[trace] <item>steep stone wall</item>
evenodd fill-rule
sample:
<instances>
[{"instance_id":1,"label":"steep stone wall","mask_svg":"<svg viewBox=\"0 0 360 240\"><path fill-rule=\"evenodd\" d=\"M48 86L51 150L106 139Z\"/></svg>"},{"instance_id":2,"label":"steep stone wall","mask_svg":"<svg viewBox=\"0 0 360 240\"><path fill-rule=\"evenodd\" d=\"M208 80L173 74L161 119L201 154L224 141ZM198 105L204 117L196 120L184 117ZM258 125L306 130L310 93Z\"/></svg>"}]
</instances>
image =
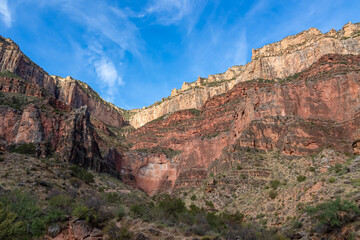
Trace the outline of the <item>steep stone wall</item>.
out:
<instances>
[{"instance_id":1,"label":"steep stone wall","mask_svg":"<svg viewBox=\"0 0 360 240\"><path fill-rule=\"evenodd\" d=\"M185 110L174 113L165 118L149 123L133 132L126 139L134 143L132 150L143 151L148 148L148 153L132 153L126 154L117 165L118 171L130 177L126 178L126 182L133 182L149 194L197 185L209 174L209 170L214 164L225 165L230 161L228 153L240 148L253 148L266 150L277 149L283 154L296 156L313 153L324 147L328 147L344 152L352 152L352 142L358 140L360 112L360 55L326 55L297 77L280 82L273 80L240 82L226 94L216 96L205 102L200 111ZM176 155L165 157L167 149L176 151Z\"/></svg>"},{"instance_id":2,"label":"steep stone wall","mask_svg":"<svg viewBox=\"0 0 360 240\"><path fill-rule=\"evenodd\" d=\"M122 115L120 109L113 105L105 101L93 90L85 83L75 80L69 77L63 78L55 76L51 76L22 53L19 47L12 40L4 38L0 36L0 72L9 71L15 73L26 81L37 85L45 89L57 99L66 103L75 108L87 105L90 113L95 117L102 121L106 124L117 127L125 126L126 122Z\"/></svg>"},{"instance_id":3,"label":"steep stone wall","mask_svg":"<svg viewBox=\"0 0 360 240\"><path fill-rule=\"evenodd\" d=\"M360 54L360 24L350 24L346 24L340 31L331 30L323 35L319 29L312 28L296 35L287 37L281 41L253 50L252 61L244 66L235 66L229 69L226 73L215 75L210 75L207 79L198 77L198 80L192 83L184 83L182 88L178 90L174 89L169 97L157 104L141 110L132 117L130 121L131 125L137 128L149 122L166 114L179 110L193 108L200 109L205 101L216 95L224 93L233 87L236 83L250 80L258 78L267 79L276 79L284 78L303 71L326 54Z\"/></svg>"}]
</instances>

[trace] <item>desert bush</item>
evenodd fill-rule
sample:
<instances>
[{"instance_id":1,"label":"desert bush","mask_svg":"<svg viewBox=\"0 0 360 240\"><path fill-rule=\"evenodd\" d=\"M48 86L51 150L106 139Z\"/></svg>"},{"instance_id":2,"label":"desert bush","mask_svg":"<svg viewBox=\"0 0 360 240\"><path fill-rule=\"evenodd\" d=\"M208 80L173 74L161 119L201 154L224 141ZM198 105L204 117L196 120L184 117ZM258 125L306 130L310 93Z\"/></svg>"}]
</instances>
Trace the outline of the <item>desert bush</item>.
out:
<instances>
[{"instance_id":1,"label":"desert bush","mask_svg":"<svg viewBox=\"0 0 360 240\"><path fill-rule=\"evenodd\" d=\"M109 239L110 240L119 240L117 239L125 240L129 240L134 239L134 234L129 230L128 226L117 227L114 222L112 222L107 226L105 227L104 232L108 235Z\"/></svg>"},{"instance_id":2,"label":"desert bush","mask_svg":"<svg viewBox=\"0 0 360 240\"><path fill-rule=\"evenodd\" d=\"M24 143L26 144L21 144L17 146L15 146L9 149L12 153L13 152L21 154L27 154L32 155L36 154L36 147L34 143Z\"/></svg>"},{"instance_id":3,"label":"desert bush","mask_svg":"<svg viewBox=\"0 0 360 240\"><path fill-rule=\"evenodd\" d=\"M0 77L8 77L12 78L21 79L16 73L11 72L7 70L5 71L1 71L0 73Z\"/></svg>"},{"instance_id":4,"label":"desert bush","mask_svg":"<svg viewBox=\"0 0 360 240\"><path fill-rule=\"evenodd\" d=\"M225 226L225 225L220 216L219 216L214 213L209 212L206 216L206 219L208 223L211 227L212 230L216 232L220 232Z\"/></svg>"},{"instance_id":5,"label":"desert bush","mask_svg":"<svg viewBox=\"0 0 360 240\"><path fill-rule=\"evenodd\" d=\"M107 192L109 193L104 193L104 196L107 202L114 204L120 201L119 194L115 192Z\"/></svg>"},{"instance_id":6,"label":"desert bush","mask_svg":"<svg viewBox=\"0 0 360 240\"><path fill-rule=\"evenodd\" d=\"M274 180L270 181L270 187L274 189L277 189L280 184L280 181L278 180Z\"/></svg>"},{"instance_id":7,"label":"desert bush","mask_svg":"<svg viewBox=\"0 0 360 240\"><path fill-rule=\"evenodd\" d=\"M206 206L211 207L209 208L214 208L214 205L212 201L208 200L205 201Z\"/></svg>"},{"instance_id":8,"label":"desert bush","mask_svg":"<svg viewBox=\"0 0 360 240\"><path fill-rule=\"evenodd\" d=\"M26 231L26 226L23 221L19 221L18 218L17 214L10 210L2 203L0 203L0 239L2 239L7 240L21 238L19 237L25 235Z\"/></svg>"},{"instance_id":9,"label":"desert bush","mask_svg":"<svg viewBox=\"0 0 360 240\"><path fill-rule=\"evenodd\" d=\"M0 195L0 239L29 239L41 236L44 232L47 226L55 222L64 220L65 214L61 211L49 208L42 210L34 198L30 194L18 191L13 191L11 192L7 192Z\"/></svg>"},{"instance_id":10,"label":"desert bush","mask_svg":"<svg viewBox=\"0 0 360 240\"><path fill-rule=\"evenodd\" d=\"M330 177L328 181L331 183L334 183L336 180L336 178L334 177Z\"/></svg>"},{"instance_id":11,"label":"desert bush","mask_svg":"<svg viewBox=\"0 0 360 240\"><path fill-rule=\"evenodd\" d=\"M196 195L192 195L191 198L192 201L195 201L197 199Z\"/></svg>"},{"instance_id":12,"label":"desert bush","mask_svg":"<svg viewBox=\"0 0 360 240\"><path fill-rule=\"evenodd\" d=\"M306 176L302 175L299 175L297 178L298 183L299 182L302 182L306 180Z\"/></svg>"},{"instance_id":13,"label":"desert bush","mask_svg":"<svg viewBox=\"0 0 360 240\"><path fill-rule=\"evenodd\" d=\"M74 165L70 167L71 173L71 175L78 178L82 180L87 184L93 183L94 181L94 175L83 168L82 168L78 166Z\"/></svg>"},{"instance_id":14,"label":"desert bush","mask_svg":"<svg viewBox=\"0 0 360 240\"><path fill-rule=\"evenodd\" d=\"M177 213L180 213L186 210L185 203L179 198L173 198L168 195L165 195L161 201L159 203L159 207L165 210L165 212L169 215L173 215Z\"/></svg>"},{"instance_id":15,"label":"desert bush","mask_svg":"<svg viewBox=\"0 0 360 240\"><path fill-rule=\"evenodd\" d=\"M269 196L271 199L275 199L277 196L277 191L273 190L272 190L269 192Z\"/></svg>"},{"instance_id":16,"label":"desert bush","mask_svg":"<svg viewBox=\"0 0 360 240\"><path fill-rule=\"evenodd\" d=\"M321 203L316 206L312 207L307 207L305 210L312 219L317 221L321 225L325 225L328 229L332 229L339 228L345 225L346 223L354 221L360 216L360 211L356 204L353 202L345 200L343 202L339 197L335 200L330 200L324 203Z\"/></svg>"},{"instance_id":17,"label":"desert bush","mask_svg":"<svg viewBox=\"0 0 360 240\"><path fill-rule=\"evenodd\" d=\"M119 205L117 208L116 213L116 217L118 221L122 220L122 218L126 216L125 208L123 206Z\"/></svg>"}]
</instances>

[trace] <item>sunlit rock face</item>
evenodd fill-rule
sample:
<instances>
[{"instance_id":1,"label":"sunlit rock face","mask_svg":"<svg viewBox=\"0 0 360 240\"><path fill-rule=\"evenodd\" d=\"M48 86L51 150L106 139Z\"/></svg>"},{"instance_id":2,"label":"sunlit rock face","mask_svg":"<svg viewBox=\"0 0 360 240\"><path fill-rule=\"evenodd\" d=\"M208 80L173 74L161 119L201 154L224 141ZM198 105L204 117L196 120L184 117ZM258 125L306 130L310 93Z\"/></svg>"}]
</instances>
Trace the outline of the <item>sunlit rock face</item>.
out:
<instances>
[{"instance_id":1,"label":"sunlit rock face","mask_svg":"<svg viewBox=\"0 0 360 240\"><path fill-rule=\"evenodd\" d=\"M130 121L131 125L137 128L151 121L169 113L190 108L200 109L206 101L214 96L224 93L233 88L236 83L250 80L258 78L267 79L285 78L306 69L323 56L329 54L360 54L360 24L354 24L348 23L339 31L332 30L324 34L319 30L315 28L311 28L298 34L293 36L289 36L278 42L270 44L258 49L253 49L252 57L252 61L244 66L235 66L230 68L224 73L209 76L208 78L200 78L196 81L191 83L184 83L181 89L173 90L171 96L145 109L143 109L133 116Z\"/></svg>"},{"instance_id":2,"label":"sunlit rock face","mask_svg":"<svg viewBox=\"0 0 360 240\"><path fill-rule=\"evenodd\" d=\"M192 110L183 110L147 124L131 133L127 138L134 143L132 150L158 149L159 154L151 154L131 153L125 155L118 170L128 177L125 180L138 186L151 195L157 192L170 191L179 188L195 186L208 176L210 170L214 165L226 167L226 162L231 161L227 153L239 148L253 148L267 150L278 149L282 154L297 156L316 152L325 147L329 147L344 152L352 152L352 143L359 139L360 79L360 55L325 55L296 77L280 80L266 81L260 80L237 83L227 94L216 96L205 102L200 111ZM176 154L166 156L166 149L172 149Z\"/></svg>"}]
</instances>

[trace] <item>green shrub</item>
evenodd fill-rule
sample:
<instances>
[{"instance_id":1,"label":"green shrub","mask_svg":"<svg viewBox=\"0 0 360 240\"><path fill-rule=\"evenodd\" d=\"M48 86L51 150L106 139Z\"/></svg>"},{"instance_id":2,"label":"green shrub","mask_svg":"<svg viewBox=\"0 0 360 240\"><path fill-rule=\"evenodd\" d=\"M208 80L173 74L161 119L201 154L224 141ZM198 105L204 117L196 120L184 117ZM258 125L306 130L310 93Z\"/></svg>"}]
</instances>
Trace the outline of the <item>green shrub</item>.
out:
<instances>
[{"instance_id":1,"label":"green shrub","mask_svg":"<svg viewBox=\"0 0 360 240\"><path fill-rule=\"evenodd\" d=\"M160 201L159 206L160 207L165 210L168 214L179 213L180 213L186 210L185 203L179 198L173 198L168 195L167 195Z\"/></svg>"},{"instance_id":2,"label":"green shrub","mask_svg":"<svg viewBox=\"0 0 360 240\"><path fill-rule=\"evenodd\" d=\"M88 218L90 211L87 207L83 205L80 205L73 209L72 215L80 219L83 219L88 221Z\"/></svg>"},{"instance_id":3,"label":"green shrub","mask_svg":"<svg viewBox=\"0 0 360 240\"><path fill-rule=\"evenodd\" d=\"M52 218L46 217L46 212L42 211L33 197L27 193L23 193L19 191L15 191L7 193L0 195L0 239L29 239L35 237L41 236L44 232L47 224L51 223ZM55 215L52 212L51 216Z\"/></svg>"},{"instance_id":4,"label":"green shrub","mask_svg":"<svg viewBox=\"0 0 360 240\"><path fill-rule=\"evenodd\" d=\"M297 178L298 183L299 182L302 182L306 180L306 176L302 175L299 175Z\"/></svg>"},{"instance_id":5,"label":"green shrub","mask_svg":"<svg viewBox=\"0 0 360 240\"><path fill-rule=\"evenodd\" d=\"M334 169L335 173L339 173L342 172L343 168L342 164L338 163L336 163L334 167Z\"/></svg>"},{"instance_id":6,"label":"green shrub","mask_svg":"<svg viewBox=\"0 0 360 240\"><path fill-rule=\"evenodd\" d=\"M330 200L324 203L319 204L314 207L307 207L305 210L312 219L318 221L319 224L324 225L329 229L339 228L345 225L346 223L354 221L360 216L360 211L356 204L353 202L345 200L343 202L339 197L335 200Z\"/></svg>"},{"instance_id":7,"label":"green shrub","mask_svg":"<svg viewBox=\"0 0 360 240\"><path fill-rule=\"evenodd\" d=\"M0 73L0 77L8 77L12 78L21 79L16 73L11 72L8 70L4 71L1 71Z\"/></svg>"},{"instance_id":8,"label":"green shrub","mask_svg":"<svg viewBox=\"0 0 360 240\"><path fill-rule=\"evenodd\" d=\"M270 184L271 188L276 189L277 189L280 184L280 181L278 180L273 180L269 182L271 183Z\"/></svg>"},{"instance_id":9,"label":"green shrub","mask_svg":"<svg viewBox=\"0 0 360 240\"><path fill-rule=\"evenodd\" d=\"M107 226L105 227L104 232L108 235L109 239L110 240L119 240L117 239L125 240L129 240L134 239L134 236L132 232L130 232L128 226L121 226L119 229L114 222L112 222Z\"/></svg>"},{"instance_id":10,"label":"green shrub","mask_svg":"<svg viewBox=\"0 0 360 240\"><path fill-rule=\"evenodd\" d=\"M116 211L116 216L118 221L120 221L126 214L124 207L120 205L120 207L119 205Z\"/></svg>"},{"instance_id":11,"label":"green shrub","mask_svg":"<svg viewBox=\"0 0 360 240\"><path fill-rule=\"evenodd\" d=\"M0 203L0 239L5 239L3 240L12 239L19 239L21 235L22 236L26 234L26 225L24 221L18 220L18 218L17 214L5 207L3 203Z\"/></svg>"},{"instance_id":12,"label":"green shrub","mask_svg":"<svg viewBox=\"0 0 360 240\"><path fill-rule=\"evenodd\" d=\"M97 214L94 209L90 209L86 206L80 204L76 206L72 212L72 216L74 216L80 219L86 220L89 223L94 226L98 225L98 218Z\"/></svg>"},{"instance_id":13,"label":"green shrub","mask_svg":"<svg viewBox=\"0 0 360 240\"><path fill-rule=\"evenodd\" d=\"M334 177L330 177L328 181L331 183L334 183L336 180L336 178Z\"/></svg>"},{"instance_id":14,"label":"green shrub","mask_svg":"<svg viewBox=\"0 0 360 240\"><path fill-rule=\"evenodd\" d=\"M142 217L147 210L146 206L142 204L133 204L132 206L131 204L130 210L133 214L134 219L135 218Z\"/></svg>"},{"instance_id":15,"label":"green shrub","mask_svg":"<svg viewBox=\"0 0 360 240\"><path fill-rule=\"evenodd\" d=\"M209 208L214 208L214 206L213 202L209 200L210 201L206 200L205 202L206 206L211 207Z\"/></svg>"},{"instance_id":16,"label":"green shrub","mask_svg":"<svg viewBox=\"0 0 360 240\"><path fill-rule=\"evenodd\" d=\"M93 183L94 181L94 175L86 170L78 166L74 165L70 167L71 173L71 175L78 178L82 180L87 184Z\"/></svg>"},{"instance_id":17,"label":"green shrub","mask_svg":"<svg viewBox=\"0 0 360 240\"><path fill-rule=\"evenodd\" d=\"M244 168L240 165L237 165L237 170L242 170Z\"/></svg>"},{"instance_id":18,"label":"green shrub","mask_svg":"<svg viewBox=\"0 0 360 240\"><path fill-rule=\"evenodd\" d=\"M220 232L223 227L224 224L220 217L214 213L207 213L206 218L207 221L210 226L211 226L212 230L217 231L215 232Z\"/></svg>"},{"instance_id":19,"label":"green shrub","mask_svg":"<svg viewBox=\"0 0 360 240\"><path fill-rule=\"evenodd\" d=\"M297 221L293 223L293 228L302 228L303 224L304 223L300 222Z\"/></svg>"},{"instance_id":20,"label":"green shrub","mask_svg":"<svg viewBox=\"0 0 360 240\"><path fill-rule=\"evenodd\" d=\"M104 194L105 196L105 198L107 202L115 204L116 203L120 201L120 199L118 193L114 192L109 192Z\"/></svg>"},{"instance_id":21,"label":"green shrub","mask_svg":"<svg viewBox=\"0 0 360 240\"><path fill-rule=\"evenodd\" d=\"M0 157L0 162L4 162L6 160L2 157Z\"/></svg>"},{"instance_id":22,"label":"green shrub","mask_svg":"<svg viewBox=\"0 0 360 240\"><path fill-rule=\"evenodd\" d=\"M21 154L27 154L32 155L36 154L36 147L34 143L27 143L19 145L14 148L11 148L10 151L13 152Z\"/></svg>"},{"instance_id":23,"label":"green shrub","mask_svg":"<svg viewBox=\"0 0 360 240\"><path fill-rule=\"evenodd\" d=\"M81 179L86 183L89 184L94 182L94 175L92 173L88 172L84 173L84 174Z\"/></svg>"},{"instance_id":24,"label":"green shrub","mask_svg":"<svg viewBox=\"0 0 360 240\"><path fill-rule=\"evenodd\" d=\"M272 190L269 192L269 196L271 199L275 199L277 196L277 191L273 190Z\"/></svg>"},{"instance_id":25,"label":"green shrub","mask_svg":"<svg viewBox=\"0 0 360 240\"><path fill-rule=\"evenodd\" d=\"M54 211L59 210L67 214L71 214L74 200L68 196L67 196L60 194L55 196L54 196L49 199L49 203L48 201L50 211Z\"/></svg>"},{"instance_id":26,"label":"green shrub","mask_svg":"<svg viewBox=\"0 0 360 240\"><path fill-rule=\"evenodd\" d=\"M192 201L195 201L197 199L196 195L192 195L191 198Z\"/></svg>"},{"instance_id":27,"label":"green shrub","mask_svg":"<svg viewBox=\"0 0 360 240\"><path fill-rule=\"evenodd\" d=\"M309 171L314 172L316 171L315 167L312 166L308 168Z\"/></svg>"}]
</instances>

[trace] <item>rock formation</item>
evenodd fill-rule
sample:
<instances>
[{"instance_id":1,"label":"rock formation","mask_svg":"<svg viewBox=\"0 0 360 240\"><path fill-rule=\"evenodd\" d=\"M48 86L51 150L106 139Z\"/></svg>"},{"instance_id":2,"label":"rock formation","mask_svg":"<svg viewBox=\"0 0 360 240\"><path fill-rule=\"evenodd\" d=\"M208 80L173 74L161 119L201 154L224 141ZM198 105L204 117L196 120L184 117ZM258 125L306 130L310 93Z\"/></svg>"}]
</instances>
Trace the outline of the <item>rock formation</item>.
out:
<instances>
[{"instance_id":1,"label":"rock formation","mask_svg":"<svg viewBox=\"0 0 360 240\"><path fill-rule=\"evenodd\" d=\"M15 144L34 144L38 155L45 157L55 153L60 159L74 163L83 166L103 171L104 165L100 162L101 156L95 137L96 134L90 121L90 115L86 106L71 110L71 107L62 102L58 101L48 94L46 90L35 84L29 83L24 80L4 77L0 77L1 82L0 87L1 92L0 119L0 142L1 148L8 148Z\"/></svg>"},{"instance_id":2,"label":"rock formation","mask_svg":"<svg viewBox=\"0 0 360 240\"><path fill-rule=\"evenodd\" d=\"M0 70L18 74L0 78L1 102L0 111L0 148L5 149L14 144L31 143L36 144L38 154L45 156L55 152L60 159L101 171L105 170L117 176L126 182L142 189L150 195L165 191L171 191L200 184L211 172L217 172L219 168L229 166L234 159L231 153L238 149L278 150L281 155L297 156L316 152L327 146L343 152L358 152L360 136L359 122L360 38L360 24L348 24L338 31L332 30L325 34L314 28L253 51L253 60L245 66L234 66L225 73L203 78L199 77L195 83L185 83L182 90L173 90L172 96L146 109L127 111L128 116L134 114L131 121L135 126L145 125L135 130L126 124L121 110L103 100L86 84L70 77L64 78L49 75L27 58L11 40L0 38Z\"/></svg>"},{"instance_id":3,"label":"rock formation","mask_svg":"<svg viewBox=\"0 0 360 240\"><path fill-rule=\"evenodd\" d=\"M211 75L206 79L200 79L192 83L184 83L181 89L172 92L171 96L162 101L136 113L130 120L131 125L137 128L155 119L167 114L180 110L192 108L200 109L206 101L214 96L224 93L231 89L236 83L259 78L264 79L271 79L284 78L300 72L309 67L323 56L327 54L360 54L360 24L354 24L348 23L339 31L332 30L327 33L323 34L318 29L312 28L293 36L289 36L278 42L253 50L252 61L244 66L235 66L229 69L224 74Z\"/></svg>"},{"instance_id":4,"label":"rock formation","mask_svg":"<svg viewBox=\"0 0 360 240\"><path fill-rule=\"evenodd\" d=\"M78 108L87 105L89 112L95 117L107 124L118 127L124 126L126 123L121 114L121 110L112 104L105 101L92 89L86 84L80 81L72 79L71 77L63 78L55 76L51 76L28 58L12 40L4 38L0 36L0 72L8 71L16 74L24 80L37 85L45 89L53 96L57 99L66 103L74 108Z\"/></svg>"},{"instance_id":5,"label":"rock formation","mask_svg":"<svg viewBox=\"0 0 360 240\"><path fill-rule=\"evenodd\" d=\"M278 149L282 154L298 156L316 152L321 148L328 147L344 152L352 152L352 143L358 139L359 124L360 74L360 55L327 55L322 57L309 68L297 76L278 80L256 80L238 83L232 90L225 94L216 96L205 102L201 110L187 110L179 111L164 118L147 124L128 135L128 140L134 143L133 151L125 154L117 171L133 176L124 180L134 183L149 194L191 186L195 186L210 174L211 169L216 169L216 165L225 167L227 163L233 161L228 154L238 148L253 148L267 150ZM170 156L169 152L178 153Z\"/></svg>"}]
</instances>

